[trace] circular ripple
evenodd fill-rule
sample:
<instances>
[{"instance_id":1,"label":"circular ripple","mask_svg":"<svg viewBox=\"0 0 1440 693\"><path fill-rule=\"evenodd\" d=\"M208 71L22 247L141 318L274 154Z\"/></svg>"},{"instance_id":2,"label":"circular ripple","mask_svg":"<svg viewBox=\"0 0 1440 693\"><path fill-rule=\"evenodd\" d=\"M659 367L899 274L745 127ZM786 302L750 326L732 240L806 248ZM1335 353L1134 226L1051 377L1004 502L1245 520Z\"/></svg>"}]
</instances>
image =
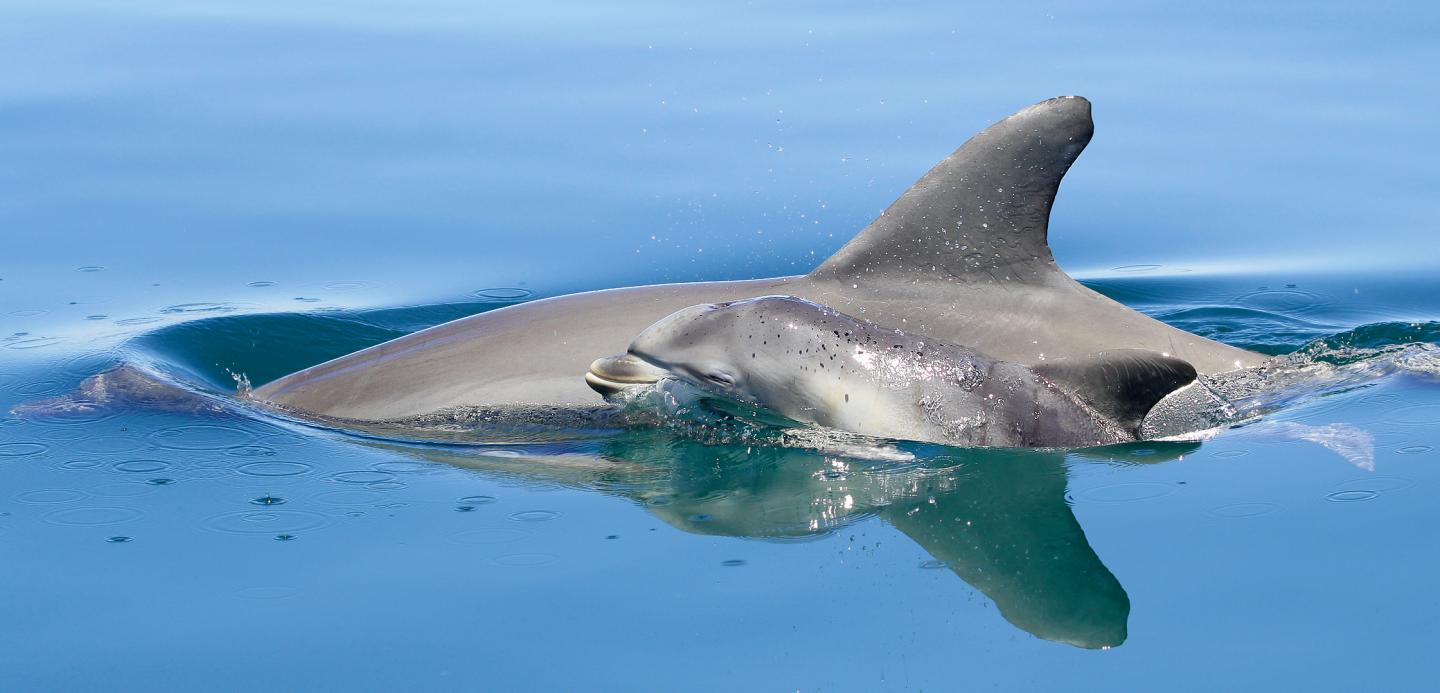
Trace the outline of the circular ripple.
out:
<instances>
[{"instance_id":1,"label":"circular ripple","mask_svg":"<svg viewBox=\"0 0 1440 693\"><path fill-rule=\"evenodd\" d=\"M118 482L99 485L89 489L92 494L110 497L131 497L145 494L153 491L155 487L151 484L138 482Z\"/></svg>"},{"instance_id":2,"label":"circular ripple","mask_svg":"<svg viewBox=\"0 0 1440 693\"><path fill-rule=\"evenodd\" d=\"M105 267L103 266L83 266L78 268L75 270L79 272L90 273L104 271Z\"/></svg>"},{"instance_id":3,"label":"circular ripple","mask_svg":"<svg viewBox=\"0 0 1440 693\"><path fill-rule=\"evenodd\" d=\"M209 312L231 312L236 310L237 306L226 303L203 302L197 302L193 303L187 303L168 306L157 311L163 314L183 314Z\"/></svg>"},{"instance_id":4,"label":"circular ripple","mask_svg":"<svg viewBox=\"0 0 1440 693\"><path fill-rule=\"evenodd\" d=\"M18 350L34 349L51 346L64 340L62 338L54 337L34 337L36 338L23 339L9 342L6 344L7 348Z\"/></svg>"},{"instance_id":5,"label":"circular ripple","mask_svg":"<svg viewBox=\"0 0 1440 693\"><path fill-rule=\"evenodd\" d=\"M1414 481L1403 477L1368 477L1363 479L1358 479L1339 485L1338 490L1362 490L1368 492L1389 492L1401 490L1414 485Z\"/></svg>"},{"instance_id":6,"label":"circular ripple","mask_svg":"<svg viewBox=\"0 0 1440 693\"><path fill-rule=\"evenodd\" d=\"M204 521L203 526L214 531L233 534L289 534L320 529L327 526L331 520L322 514L303 511L264 510L266 511L247 511L226 513L212 517Z\"/></svg>"},{"instance_id":7,"label":"circular ripple","mask_svg":"<svg viewBox=\"0 0 1440 693\"><path fill-rule=\"evenodd\" d=\"M256 437L250 433L238 428L215 425L184 425L159 430L149 436L155 444L165 448L184 450L216 450L232 448L251 443Z\"/></svg>"},{"instance_id":8,"label":"circular ripple","mask_svg":"<svg viewBox=\"0 0 1440 693\"><path fill-rule=\"evenodd\" d=\"M49 311L42 309L21 309L19 310L12 311L8 314L13 317L23 318L34 317L47 314Z\"/></svg>"},{"instance_id":9,"label":"circular ripple","mask_svg":"<svg viewBox=\"0 0 1440 693\"><path fill-rule=\"evenodd\" d=\"M107 435L97 437L79 441L73 446L77 451L89 453L102 454L131 452L142 448L143 444L130 438Z\"/></svg>"},{"instance_id":10,"label":"circular ripple","mask_svg":"<svg viewBox=\"0 0 1440 693\"><path fill-rule=\"evenodd\" d=\"M492 560L493 564L510 567L538 567L548 565L558 561L558 556L542 553L516 553L501 556Z\"/></svg>"},{"instance_id":11,"label":"circular ripple","mask_svg":"<svg viewBox=\"0 0 1440 693\"><path fill-rule=\"evenodd\" d=\"M928 570L945 569L950 567L949 563L946 561L934 559L919 562L919 568Z\"/></svg>"},{"instance_id":12,"label":"circular ripple","mask_svg":"<svg viewBox=\"0 0 1440 693\"><path fill-rule=\"evenodd\" d=\"M1440 424L1440 405L1432 404L1402 407L1393 410L1387 414L1385 420L1390 423L1405 425L1431 425Z\"/></svg>"},{"instance_id":13,"label":"circular ripple","mask_svg":"<svg viewBox=\"0 0 1440 693\"><path fill-rule=\"evenodd\" d=\"M23 442L21 443L0 443L0 458L11 458L26 457L43 454L49 450L49 446L39 443Z\"/></svg>"},{"instance_id":14,"label":"circular ripple","mask_svg":"<svg viewBox=\"0 0 1440 693\"><path fill-rule=\"evenodd\" d=\"M270 587L255 586L240 589L231 594L238 598L250 600L269 600L290 598L300 593L299 588L282 586Z\"/></svg>"},{"instance_id":15,"label":"circular ripple","mask_svg":"<svg viewBox=\"0 0 1440 693\"><path fill-rule=\"evenodd\" d=\"M306 463L282 461L263 461L261 462L252 462L241 465L236 469L242 474L259 477L278 477L297 476L307 474L313 471L313 467Z\"/></svg>"},{"instance_id":16,"label":"circular ripple","mask_svg":"<svg viewBox=\"0 0 1440 693\"><path fill-rule=\"evenodd\" d=\"M366 489L343 489L320 493L313 497L316 501L327 504L336 505L371 505L379 503L387 499L386 495L380 492Z\"/></svg>"},{"instance_id":17,"label":"circular ripple","mask_svg":"<svg viewBox=\"0 0 1440 693\"><path fill-rule=\"evenodd\" d=\"M388 472L369 470L356 470L337 473L330 478L344 483L365 484L372 484L393 481L395 478L395 474Z\"/></svg>"},{"instance_id":18,"label":"circular ripple","mask_svg":"<svg viewBox=\"0 0 1440 693\"><path fill-rule=\"evenodd\" d=\"M508 516L510 519L523 522L543 522L553 520L559 517L560 513L556 511L544 510L528 510L514 513Z\"/></svg>"},{"instance_id":19,"label":"circular ripple","mask_svg":"<svg viewBox=\"0 0 1440 693\"><path fill-rule=\"evenodd\" d=\"M72 425L61 425L59 426L50 426L37 432L37 436L46 440L59 441L74 441L89 437L90 433L83 427ZM67 424L71 423L67 420Z\"/></svg>"},{"instance_id":20,"label":"circular ripple","mask_svg":"<svg viewBox=\"0 0 1440 693\"><path fill-rule=\"evenodd\" d=\"M43 504L68 503L84 498L85 494L79 491L71 489L36 489L16 495L16 500L26 503Z\"/></svg>"},{"instance_id":21,"label":"circular ripple","mask_svg":"<svg viewBox=\"0 0 1440 693\"><path fill-rule=\"evenodd\" d=\"M344 280L327 283L323 288L334 291L345 291L361 289L369 287L372 283L362 280Z\"/></svg>"},{"instance_id":22,"label":"circular ripple","mask_svg":"<svg viewBox=\"0 0 1440 693\"><path fill-rule=\"evenodd\" d=\"M14 393L25 396L34 396L56 394L60 392L64 389L64 385L56 380L42 380L28 383L20 386L14 389Z\"/></svg>"},{"instance_id":23,"label":"circular ripple","mask_svg":"<svg viewBox=\"0 0 1440 693\"><path fill-rule=\"evenodd\" d=\"M479 289L471 293L473 296L489 300L502 301L518 301L532 296L533 292L522 288L512 287L494 287Z\"/></svg>"},{"instance_id":24,"label":"circular ripple","mask_svg":"<svg viewBox=\"0 0 1440 693\"><path fill-rule=\"evenodd\" d=\"M729 559L721 562L721 565L727 567L739 567L747 565L748 561L741 559Z\"/></svg>"},{"instance_id":25,"label":"circular ripple","mask_svg":"<svg viewBox=\"0 0 1440 693\"><path fill-rule=\"evenodd\" d=\"M61 468L69 470L88 470L97 468L104 465L104 461L97 459L74 459L65 462L60 465Z\"/></svg>"},{"instance_id":26,"label":"circular ripple","mask_svg":"<svg viewBox=\"0 0 1440 693\"><path fill-rule=\"evenodd\" d=\"M1261 502L1249 502L1232 504L1216 507L1209 511L1211 515L1222 518L1235 519L1253 517L1271 513L1283 508L1276 504Z\"/></svg>"},{"instance_id":27,"label":"circular ripple","mask_svg":"<svg viewBox=\"0 0 1440 693\"><path fill-rule=\"evenodd\" d=\"M1371 490L1345 490L1331 493L1326 496L1326 500L1337 502L1355 502L1372 500L1380 496L1379 492Z\"/></svg>"},{"instance_id":28,"label":"circular ripple","mask_svg":"<svg viewBox=\"0 0 1440 693\"><path fill-rule=\"evenodd\" d=\"M264 288L276 286L278 282L262 280L260 281L252 281L247 284L248 287L257 288Z\"/></svg>"},{"instance_id":29,"label":"circular ripple","mask_svg":"<svg viewBox=\"0 0 1440 693\"><path fill-rule=\"evenodd\" d=\"M1290 315L1305 314L1325 307L1335 302L1333 298L1320 294L1295 288L1265 289L1238 296L1236 302L1247 307Z\"/></svg>"},{"instance_id":30,"label":"circular ripple","mask_svg":"<svg viewBox=\"0 0 1440 693\"><path fill-rule=\"evenodd\" d=\"M161 321L163 318L155 317L136 317L114 320L113 324L120 326L129 326L149 324Z\"/></svg>"},{"instance_id":31,"label":"circular ripple","mask_svg":"<svg viewBox=\"0 0 1440 693\"><path fill-rule=\"evenodd\" d=\"M54 524L72 526L94 526L118 524L135 520L143 516L141 511L131 508L109 507L82 507L55 511L43 516L45 521Z\"/></svg>"},{"instance_id":32,"label":"circular ripple","mask_svg":"<svg viewBox=\"0 0 1440 693\"><path fill-rule=\"evenodd\" d=\"M391 461L387 462L383 462L372 465L372 469L379 471L400 474L411 474L428 472L433 470L433 466L425 463L405 461Z\"/></svg>"},{"instance_id":33,"label":"circular ripple","mask_svg":"<svg viewBox=\"0 0 1440 693\"><path fill-rule=\"evenodd\" d=\"M1226 450L1221 452L1216 453L1213 457L1220 458L1236 458L1246 456L1250 454L1250 451L1246 450Z\"/></svg>"},{"instance_id":34,"label":"circular ripple","mask_svg":"<svg viewBox=\"0 0 1440 693\"><path fill-rule=\"evenodd\" d=\"M135 473L152 473L167 469L171 466L169 462L150 459L141 459L139 460L129 460L117 463L113 467L116 471Z\"/></svg>"},{"instance_id":35,"label":"circular ripple","mask_svg":"<svg viewBox=\"0 0 1440 693\"><path fill-rule=\"evenodd\" d=\"M262 445L241 445L225 450L225 454L238 457L263 457L276 455L277 451L273 448Z\"/></svg>"},{"instance_id":36,"label":"circular ripple","mask_svg":"<svg viewBox=\"0 0 1440 693\"><path fill-rule=\"evenodd\" d=\"M1422 454L1430 452L1434 449L1428 445L1411 445L1403 447L1397 449L1396 452L1402 454Z\"/></svg>"},{"instance_id":37,"label":"circular ripple","mask_svg":"<svg viewBox=\"0 0 1440 693\"><path fill-rule=\"evenodd\" d=\"M1129 502L1159 498L1175 492L1177 486L1152 482L1126 482L1092 488L1081 493L1081 497L1087 500L1110 503L1119 502Z\"/></svg>"},{"instance_id":38,"label":"circular ripple","mask_svg":"<svg viewBox=\"0 0 1440 693\"><path fill-rule=\"evenodd\" d=\"M507 543L522 540L531 534L525 531L512 529L481 529L457 533L451 537L452 541L465 544L477 544L481 545Z\"/></svg>"},{"instance_id":39,"label":"circular ripple","mask_svg":"<svg viewBox=\"0 0 1440 693\"><path fill-rule=\"evenodd\" d=\"M498 500L495 496L481 495L474 495L458 498L457 503L464 505L476 506L496 503Z\"/></svg>"},{"instance_id":40,"label":"circular ripple","mask_svg":"<svg viewBox=\"0 0 1440 693\"><path fill-rule=\"evenodd\" d=\"M1148 272L1160 269L1163 265L1155 264L1136 264L1134 265L1128 265L1112 268L1112 271L1132 273Z\"/></svg>"}]
</instances>

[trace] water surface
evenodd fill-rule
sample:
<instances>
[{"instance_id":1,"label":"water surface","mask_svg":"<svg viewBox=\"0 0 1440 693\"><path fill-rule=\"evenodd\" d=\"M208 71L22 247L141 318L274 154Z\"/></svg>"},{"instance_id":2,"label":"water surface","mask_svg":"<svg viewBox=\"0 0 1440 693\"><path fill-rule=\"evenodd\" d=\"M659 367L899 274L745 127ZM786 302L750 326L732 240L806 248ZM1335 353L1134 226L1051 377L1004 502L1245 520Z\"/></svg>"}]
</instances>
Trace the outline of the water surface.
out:
<instances>
[{"instance_id":1,"label":"water surface","mask_svg":"<svg viewBox=\"0 0 1440 693\"><path fill-rule=\"evenodd\" d=\"M1020 106L1063 92L1093 99L1098 135L1065 182L1051 225L1057 258L1099 291L1187 330L1271 354L1437 344L1433 192L1440 180L1422 152L1435 103L1435 10L1401 4L1200 8L1111 4L967 7L797 4L718 9L552 3L520 9L461 3L172 3L10 2L0 10L0 377L0 411L62 393L117 363L140 363L216 396L442 321L568 291L647 282L768 276L807 271L971 133ZM700 689L1213 688L1423 689L1440 612L1433 594L1440 386L1421 368L1310 391L1264 419L1203 442L1147 443L1088 451L972 451L897 443L912 459L878 459L796 447L729 444L669 430L580 431L519 444L414 445L312 427L250 411L127 406L69 416L0 417L1 687L6 690L147 689Z\"/></svg>"}]
</instances>

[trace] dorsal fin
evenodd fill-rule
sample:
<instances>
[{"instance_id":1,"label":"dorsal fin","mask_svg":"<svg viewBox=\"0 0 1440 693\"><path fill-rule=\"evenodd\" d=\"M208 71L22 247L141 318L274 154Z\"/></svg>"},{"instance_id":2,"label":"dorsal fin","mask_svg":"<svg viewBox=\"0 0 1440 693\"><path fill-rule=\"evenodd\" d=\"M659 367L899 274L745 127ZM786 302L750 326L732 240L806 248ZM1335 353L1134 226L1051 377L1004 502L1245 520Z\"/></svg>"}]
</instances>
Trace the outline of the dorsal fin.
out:
<instances>
[{"instance_id":1,"label":"dorsal fin","mask_svg":"<svg viewBox=\"0 0 1440 693\"><path fill-rule=\"evenodd\" d=\"M1094 134L1090 103L1085 98L1070 96L1053 98L1024 109L982 131L934 167L859 234L810 274L812 278L845 281L873 272L967 282L1018 281L1040 284L1047 275L1058 272L1047 242L1048 218L1061 179Z\"/></svg>"},{"instance_id":2,"label":"dorsal fin","mask_svg":"<svg viewBox=\"0 0 1440 693\"><path fill-rule=\"evenodd\" d=\"M1137 436L1143 417L1164 397L1195 380L1198 373L1188 361L1146 350L1114 350L1079 358L1058 360L1032 366L1031 370L1054 383L1062 389Z\"/></svg>"}]
</instances>

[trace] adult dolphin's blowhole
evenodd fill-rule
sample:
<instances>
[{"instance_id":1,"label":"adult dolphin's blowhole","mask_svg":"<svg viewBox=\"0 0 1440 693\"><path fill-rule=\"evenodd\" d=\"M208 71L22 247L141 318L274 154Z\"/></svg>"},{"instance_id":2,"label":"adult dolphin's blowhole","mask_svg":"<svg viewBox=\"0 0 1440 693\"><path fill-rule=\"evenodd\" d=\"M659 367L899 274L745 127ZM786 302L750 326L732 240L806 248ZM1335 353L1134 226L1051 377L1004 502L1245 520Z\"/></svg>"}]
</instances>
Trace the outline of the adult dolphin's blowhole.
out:
<instances>
[{"instance_id":1,"label":"adult dolphin's blowhole","mask_svg":"<svg viewBox=\"0 0 1440 693\"><path fill-rule=\"evenodd\" d=\"M252 390L252 400L301 417L367 423L405 422L421 418L465 417L465 412L543 413L592 411L608 406L602 395L660 377L654 365L624 353L634 337L662 318L688 306L715 305L767 295L790 295L887 327L957 346L1021 368L1128 349L1164 353L1207 375L1260 365L1265 356L1212 341L1157 321L1080 285L1058 267L1048 244L1048 223L1060 181L1094 134L1089 101L1079 97L1058 97L1024 108L979 133L929 171L851 241L805 276L650 286L589 292L518 304L433 327L287 375ZM715 386L744 374L714 368L699 375Z\"/></svg>"}]
</instances>

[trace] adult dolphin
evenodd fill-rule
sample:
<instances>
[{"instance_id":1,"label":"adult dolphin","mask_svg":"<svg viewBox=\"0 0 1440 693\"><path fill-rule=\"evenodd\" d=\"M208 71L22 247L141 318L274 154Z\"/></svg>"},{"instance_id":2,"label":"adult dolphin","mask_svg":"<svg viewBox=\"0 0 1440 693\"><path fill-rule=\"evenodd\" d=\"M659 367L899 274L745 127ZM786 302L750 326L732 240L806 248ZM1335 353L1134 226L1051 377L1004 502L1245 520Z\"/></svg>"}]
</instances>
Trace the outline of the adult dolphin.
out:
<instances>
[{"instance_id":1,"label":"adult dolphin","mask_svg":"<svg viewBox=\"0 0 1440 693\"><path fill-rule=\"evenodd\" d=\"M792 295L1021 364L1119 349L1145 349L1179 357L1206 374L1259 365L1264 357L1167 326L1085 288L1059 269L1046 242L1049 216L1060 181L1094 134L1089 101L1070 95L1032 105L987 128L934 167L858 235L808 275L757 280L661 285L582 293L521 304L443 324L285 376L253 391L253 398L301 415L367 421L402 419L455 408L594 407L603 403L582 378L594 358L624 351L632 338L653 322L684 307L771 294Z\"/></svg>"}]
</instances>

